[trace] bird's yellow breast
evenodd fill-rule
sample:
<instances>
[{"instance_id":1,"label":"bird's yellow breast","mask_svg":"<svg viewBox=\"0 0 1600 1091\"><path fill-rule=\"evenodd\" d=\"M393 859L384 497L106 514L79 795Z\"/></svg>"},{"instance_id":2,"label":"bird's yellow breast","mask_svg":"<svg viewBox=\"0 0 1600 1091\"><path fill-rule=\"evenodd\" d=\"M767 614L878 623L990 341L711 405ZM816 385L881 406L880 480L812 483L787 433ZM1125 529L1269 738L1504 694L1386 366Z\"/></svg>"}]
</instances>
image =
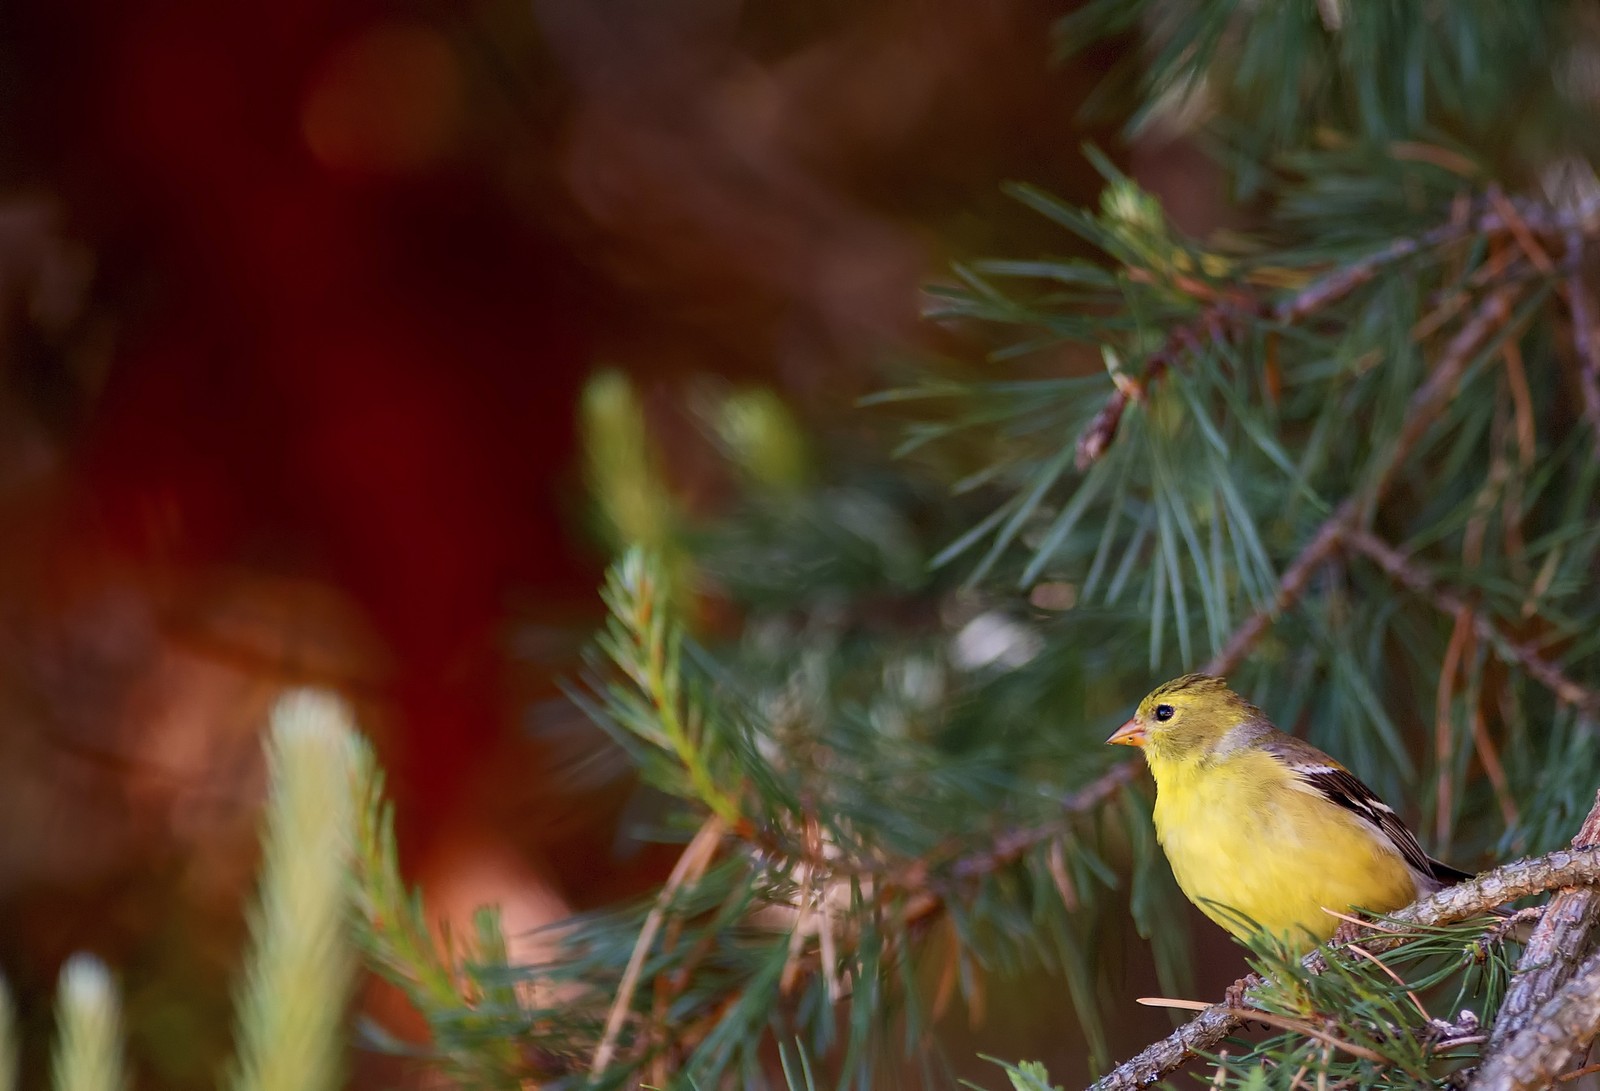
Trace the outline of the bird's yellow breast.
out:
<instances>
[{"instance_id":1,"label":"bird's yellow breast","mask_svg":"<svg viewBox=\"0 0 1600 1091\"><path fill-rule=\"evenodd\" d=\"M1180 887L1208 916L1236 936L1245 937L1257 926L1283 936L1298 950L1328 939L1341 922L1323 910L1325 906L1345 913L1354 907L1385 913L1411 903L1418 892L1415 878L1397 851L1374 826L1315 792L1297 787L1293 774L1270 754L1247 748L1205 767L1198 761L1165 761L1149 754L1157 785L1154 825Z\"/></svg>"}]
</instances>

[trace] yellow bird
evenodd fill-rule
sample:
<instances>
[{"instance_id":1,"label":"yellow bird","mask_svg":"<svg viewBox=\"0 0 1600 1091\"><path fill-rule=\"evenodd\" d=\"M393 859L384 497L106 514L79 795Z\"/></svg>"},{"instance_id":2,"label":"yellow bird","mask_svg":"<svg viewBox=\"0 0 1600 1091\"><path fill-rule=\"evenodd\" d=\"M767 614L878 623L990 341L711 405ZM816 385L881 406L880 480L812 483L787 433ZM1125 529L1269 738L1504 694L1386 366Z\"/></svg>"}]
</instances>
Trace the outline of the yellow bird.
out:
<instances>
[{"instance_id":1,"label":"yellow bird","mask_svg":"<svg viewBox=\"0 0 1600 1091\"><path fill-rule=\"evenodd\" d=\"M1216 677L1192 673L1158 687L1141 702L1134 716L1106 741L1142 748L1157 787L1153 824L1181 890L1211 919L1241 939L1263 928L1280 936L1300 952L1330 938L1342 921L1324 910L1389 912L1469 876L1429 857L1395 812L1344 767L1310 744L1280 732L1263 714Z\"/></svg>"}]
</instances>

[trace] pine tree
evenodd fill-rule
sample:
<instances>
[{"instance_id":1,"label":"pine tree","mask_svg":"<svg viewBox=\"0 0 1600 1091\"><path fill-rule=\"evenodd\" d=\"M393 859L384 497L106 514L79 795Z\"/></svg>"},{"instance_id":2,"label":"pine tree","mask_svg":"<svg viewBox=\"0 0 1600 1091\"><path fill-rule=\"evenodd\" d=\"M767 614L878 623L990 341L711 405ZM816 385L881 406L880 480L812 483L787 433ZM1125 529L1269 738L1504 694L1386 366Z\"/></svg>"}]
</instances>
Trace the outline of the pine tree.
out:
<instances>
[{"instance_id":1,"label":"pine tree","mask_svg":"<svg viewBox=\"0 0 1600 1091\"><path fill-rule=\"evenodd\" d=\"M620 552L604 592L612 618L574 695L671 805L659 835L684 845L676 868L652 899L568 922L553 964L510 968L492 916L449 956L432 950L423 907L400 886L380 804L369 810L361 872L369 952L430 1018L440 1062L462 1082L485 1086L866 1086L943 1078L933 1019L953 993L975 1004L996 973L1048 966L1067 983L1060 1018L1081 1022L1108 1087L1140 1087L1189 1063L1218 1087L1536 1087L1577 1066L1600 1024L1600 961L1591 958L1600 771L1600 332L1593 284L1600 195L1592 169L1595 22L1578 3L1430 5L1321 0L1096 0L1059 24L1064 53L1118 33L1137 41L1108 95L1137 95L1134 127L1188 121L1225 169L1247 229L1200 240L1176 232L1159 203L1104 157L1100 207L1076 208L1022 183L1011 192L1039 214L1039 251L958 266L930 317L991 339L981 368L931 360L901 372L846 425L803 427L770 394L711 397L705 420L742 482L737 501L712 519L664 510L624 384L608 376L589 401L593 475ZM1190 996L1179 898L1153 840L1143 768L1098 744L1153 682L1193 669L1225 674L1282 726L1337 754L1415 821L1432 851L1475 864L1530 857L1376 924L1357 944L1299 961L1259 944L1249 1014L1268 1034L1239 1038L1240 1012L1218 1005L1132 1063L1112 1070L1102 1027L1129 998L1107 999L1097 937L1127 914L1153 945L1168 995ZM1489 910L1560 888L1525 940ZM1037 1065L1008 1070L1017 1088L1050 1086Z\"/></svg>"}]
</instances>

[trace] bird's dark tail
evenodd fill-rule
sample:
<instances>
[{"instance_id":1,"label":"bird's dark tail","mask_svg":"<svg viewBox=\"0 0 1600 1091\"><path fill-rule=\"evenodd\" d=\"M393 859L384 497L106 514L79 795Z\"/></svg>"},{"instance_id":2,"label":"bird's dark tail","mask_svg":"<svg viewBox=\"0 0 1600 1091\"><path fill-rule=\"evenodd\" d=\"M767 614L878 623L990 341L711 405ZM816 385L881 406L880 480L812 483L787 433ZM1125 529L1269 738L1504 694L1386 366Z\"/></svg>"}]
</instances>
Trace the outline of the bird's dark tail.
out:
<instances>
[{"instance_id":1,"label":"bird's dark tail","mask_svg":"<svg viewBox=\"0 0 1600 1091\"><path fill-rule=\"evenodd\" d=\"M1428 860L1431 876L1442 885L1452 885L1476 877L1471 873L1462 871L1429 857Z\"/></svg>"}]
</instances>

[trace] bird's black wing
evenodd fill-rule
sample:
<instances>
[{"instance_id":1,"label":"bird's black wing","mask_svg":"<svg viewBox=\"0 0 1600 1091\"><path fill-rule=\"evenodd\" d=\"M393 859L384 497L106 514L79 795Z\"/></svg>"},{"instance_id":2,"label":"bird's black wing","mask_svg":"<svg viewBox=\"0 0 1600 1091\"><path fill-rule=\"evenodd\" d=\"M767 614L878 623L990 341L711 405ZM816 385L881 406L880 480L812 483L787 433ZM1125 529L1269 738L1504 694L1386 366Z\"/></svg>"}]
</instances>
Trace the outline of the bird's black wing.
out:
<instances>
[{"instance_id":1,"label":"bird's black wing","mask_svg":"<svg viewBox=\"0 0 1600 1091\"><path fill-rule=\"evenodd\" d=\"M1433 860L1425 853L1412 831L1401 821L1396 813L1362 782L1347 770L1331 764L1295 767L1296 775L1330 801L1362 818L1382 832L1413 870L1442 882L1454 882L1467 876Z\"/></svg>"}]
</instances>

